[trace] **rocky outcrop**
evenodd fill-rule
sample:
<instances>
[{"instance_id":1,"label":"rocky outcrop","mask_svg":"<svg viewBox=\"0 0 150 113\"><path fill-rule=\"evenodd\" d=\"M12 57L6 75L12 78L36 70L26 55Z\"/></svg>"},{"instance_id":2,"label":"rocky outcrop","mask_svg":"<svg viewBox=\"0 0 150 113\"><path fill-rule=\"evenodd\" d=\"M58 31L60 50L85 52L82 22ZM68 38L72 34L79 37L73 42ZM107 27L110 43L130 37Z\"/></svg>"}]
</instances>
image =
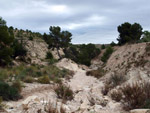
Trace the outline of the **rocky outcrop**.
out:
<instances>
[{"instance_id":1,"label":"rocky outcrop","mask_svg":"<svg viewBox=\"0 0 150 113\"><path fill-rule=\"evenodd\" d=\"M26 60L28 63L35 64L42 64L44 59L46 58L46 55L48 51L48 45L42 40L37 40L29 41L31 40L26 40L25 48L27 49L27 53Z\"/></svg>"},{"instance_id":2,"label":"rocky outcrop","mask_svg":"<svg viewBox=\"0 0 150 113\"><path fill-rule=\"evenodd\" d=\"M47 44L44 40L40 39L34 39L33 41L29 40L24 40L25 44L25 47L27 51L26 61L30 64L36 64L43 65L47 65L47 61L46 63L45 59L48 51L51 52L54 58L55 59L59 59L59 57L57 53L57 50L55 49L51 50L53 49L48 49L48 45ZM59 52L61 56L64 56L63 48L62 50L60 47Z\"/></svg>"}]
</instances>

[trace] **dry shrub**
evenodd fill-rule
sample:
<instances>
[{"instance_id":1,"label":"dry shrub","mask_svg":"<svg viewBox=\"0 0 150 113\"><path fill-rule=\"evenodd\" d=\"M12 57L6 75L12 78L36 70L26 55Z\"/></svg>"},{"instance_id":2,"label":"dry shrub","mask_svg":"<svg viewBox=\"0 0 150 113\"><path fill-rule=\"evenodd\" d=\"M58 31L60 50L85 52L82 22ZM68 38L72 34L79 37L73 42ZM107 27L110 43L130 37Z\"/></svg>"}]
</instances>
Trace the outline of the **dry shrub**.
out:
<instances>
[{"instance_id":1,"label":"dry shrub","mask_svg":"<svg viewBox=\"0 0 150 113\"><path fill-rule=\"evenodd\" d=\"M128 110L135 109L141 109L145 108L149 109L150 107L150 82L142 81L144 82L138 82L130 84L125 85L119 88L120 89L116 91L111 94L112 99L117 100L115 101L120 101L120 99L123 105L124 105L124 109Z\"/></svg>"},{"instance_id":2,"label":"dry shrub","mask_svg":"<svg viewBox=\"0 0 150 113\"><path fill-rule=\"evenodd\" d=\"M110 95L113 101L114 100L118 102L122 99L122 92L119 90L113 90Z\"/></svg>"},{"instance_id":3,"label":"dry shrub","mask_svg":"<svg viewBox=\"0 0 150 113\"><path fill-rule=\"evenodd\" d=\"M102 89L102 93L103 95L107 95L108 92L119 85L120 85L126 81L128 79L126 77L115 72L114 75L111 76L107 82L106 80L104 87Z\"/></svg>"},{"instance_id":4,"label":"dry shrub","mask_svg":"<svg viewBox=\"0 0 150 113\"><path fill-rule=\"evenodd\" d=\"M110 90L114 88L113 87L110 83L106 82L104 86L101 91L103 95L107 95Z\"/></svg>"},{"instance_id":5,"label":"dry shrub","mask_svg":"<svg viewBox=\"0 0 150 113\"><path fill-rule=\"evenodd\" d=\"M115 87L117 86L120 85L126 81L126 77L115 72L115 74L110 77L109 82L111 82L114 88Z\"/></svg>"},{"instance_id":6,"label":"dry shrub","mask_svg":"<svg viewBox=\"0 0 150 113\"><path fill-rule=\"evenodd\" d=\"M149 91L150 87L150 82L148 82L144 81L143 83L139 82L138 82L131 84L126 85L120 89L123 94L123 96L122 100L123 100L125 104L125 108L130 109L146 108L150 108L150 89Z\"/></svg>"},{"instance_id":7,"label":"dry shrub","mask_svg":"<svg viewBox=\"0 0 150 113\"><path fill-rule=\"evenodd\" d=\"M60 109L58 109L57 102L56 103L55 108L51 102L50 102L46 105L45 106L45 112L48 113L66 113L66 111L63 107L61 103Z\"/></svg>"},{"instance_id":8,"label":"dry shrub","mask_svg":"<svg viewBox=\"0 0 150 113\"><path fill-rule=\"evenodd\" d=\"M93 76L97 78L99 78L103 76L104 76L105 72L105 70L104 70L100 68L96 70L87 71L86 74L87 75Z\"/></svg>"},{"instance_id":9,"label":"dry shrub","mask_svg":"<svg viewBox=\"0 0 150 113\"><path fill-rule=\"evenodd\" d=\"M64 101L68 100L72 100L74 98L73 95L73 91L70 89L71 88L63 84L58 84L58 86L54 89L56 93L58 98L65 100Z\"/></svg>"}]
</instances>

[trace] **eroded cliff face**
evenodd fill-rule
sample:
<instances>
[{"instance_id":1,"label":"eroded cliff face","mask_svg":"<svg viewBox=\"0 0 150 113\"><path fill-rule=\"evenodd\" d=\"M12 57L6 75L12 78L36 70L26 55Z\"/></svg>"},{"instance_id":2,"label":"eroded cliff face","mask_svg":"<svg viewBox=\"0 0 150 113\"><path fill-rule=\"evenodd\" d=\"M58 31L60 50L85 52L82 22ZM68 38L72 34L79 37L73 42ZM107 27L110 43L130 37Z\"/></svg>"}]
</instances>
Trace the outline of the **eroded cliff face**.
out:
<instances>
[{"instance_id":1,"label":"eroded cliff face","mask_svg":"<svg viewBox=\"0 0 150 113\"><path fill-rule=\"evenodd\" d=\"M44 40L40 39L34 39L33 41L29 40L25 40L25 44L24 45L27 51L26 61L30 64L33 64L46 65L47 63L45 60L47 53L47 52L51 52L54 58L55 59L59 59L59 57L57 53L57 50L56 49L52 50L53 49L48 49L48 45L47 44ZM59 51L61 56L65 55L64 54L63 50L61 48Z\"/></svg>"}]
</instances>

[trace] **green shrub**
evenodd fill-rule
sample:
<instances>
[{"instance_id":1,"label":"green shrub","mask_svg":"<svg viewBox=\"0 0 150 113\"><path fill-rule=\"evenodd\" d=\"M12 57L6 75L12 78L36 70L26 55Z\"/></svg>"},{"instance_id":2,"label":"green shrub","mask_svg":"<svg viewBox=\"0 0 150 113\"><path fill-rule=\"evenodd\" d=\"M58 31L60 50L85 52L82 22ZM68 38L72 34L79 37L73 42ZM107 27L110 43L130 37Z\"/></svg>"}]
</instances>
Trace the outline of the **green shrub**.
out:
<instances>
[{"instance_id":1,"label":"green shrub","mask_svg":"<svg viewBox=\"0 0 150 113\"><path fill-rule=\"evenodd\" d=\"M65 53L65 57L68 58L69 58L77 63L83 64L89 66L91 65L91 60L100 54L101 50L100 52L100 49L96 48L97 47L93 44L86 44L88 45L83 44L81 45L70 45L70 47L64 51Z\"/></svg>"},{"instance_id":2,"label":"green shrub","mask_svg":"<svg viewBox=\"0 0 150 113\"><path fill-rule=\"evenodd\" d=\"M51 52L47 52L46 59L53 59L53 56Z\"/></svg>"},{"instance_id":3,"label":"green shrub","mask_svg":"<svg viewBox=\"0 0 150 113\"><path fill-rule=\"evenodd\" d=\"M106 48L106 50L101 58L101 62L102 60L105 64L113 52L114 51L112 47L110 46Z\"/></svg>"},{"instance_id":4,"label":"green shrub","mask_svg":"<svg viewBox=\"0 0 150 113\"><path fill-rule=\"evenodd\" d=\"M40 76L42 77L38 78L38 82L44 84L49 84L50 82L50 80L48 76L46 75L44 76Z\"/></svg>"},{"instance_id":5,"label":"green shrub","mask_svg":"<svg viewBox=\"0 0 150 113\"><path fill-rule=\"evenodd\" d=\"M71 88L63 84L59 84L57 87L56 89L55 87L55 91L56 93L58 98L65 100L72 100L74 98L73 95L73 91L70 89Z\"/></svg>"},{"instance_id":6,"label":"green shrub","mask_svg":"<svg viewBox=\"0 0 150 113\"><path fill-rule=\"evenodd\" d=\"M106 48L104 44L101 46L101 49L105 49Z\"/></svg>"},{"instance_id":7,"label":"green shrub","mask_svg":"<svg viewBox=\"0 0 150 113\"><path fill-rule=\"evenodd\" d=\"M32 42L33 38L32 35L31 37L30 35L29 40L31 40Z\"/></svg>"},{"instance_id":8,"label":"green shrub","mask_svg":"<svg viewBox=\"0 0 150 113\"><path fill-rule=\"evenodd\" d=\"M4 82L0 82L0 95L3 99L8 101L9 100L17 100L21 98L20 94L19 93L18 89L15 88L11 86Z\"/></svg>"},{"instance_id":9,"label":"green shrub","mask_svg":"<svg viewBox=\"0 0 150 113\"><path fill-rule=\"evenodd\" d=\"M23 57L26 56L27 51L23 45L23 43L21 43L16 39L15 39L12 46L13 50L13 58L17 58L15 57L19 56Z\"/></svg>"}]
</instances>

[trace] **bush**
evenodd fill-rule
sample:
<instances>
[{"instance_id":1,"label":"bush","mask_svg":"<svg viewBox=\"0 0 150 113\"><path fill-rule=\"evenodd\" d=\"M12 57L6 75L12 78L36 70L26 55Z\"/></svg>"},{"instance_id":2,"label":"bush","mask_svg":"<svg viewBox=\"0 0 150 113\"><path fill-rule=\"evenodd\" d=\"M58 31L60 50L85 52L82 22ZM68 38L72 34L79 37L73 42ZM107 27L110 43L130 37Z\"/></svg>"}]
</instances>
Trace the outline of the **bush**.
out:
<instances>
[{"instance_id":1,"label":"bush","mask_svg":"<svg viewBox=\"0 0 150 113\"><path fill-rule=\"evenodd\" d=\"M8 84L4 82L0 82L0 95L3 99L7 101L10 100L17 100L21 98L20 94L19 93L18 89L8 85Z\"/></svg>"},{"instance_id":2,"label":"bush","mask_svg":"<svg viewBox=\"0 0 150 113\"><path fill-rule=\"evenodd\" d=\"M150 82L144 82L142 83L138 82L136 83L126 85L120 89L122 93L123 94L122 99L125 104L124 105L125 108L129 109L148 108L149 110L150 106L150 90L147 89L150 89Z\"/></svg>"},{"instance_id":3,"label":"bush","mask_svg":"<svg viewBox=\"0 0 150 113\"><path fill-rule=\"evenodd\" d=\"M118 102L121 101L122 97L122 92L119 90L115 90L113 91L112 91L110 95L112 99Z\"/></svg>"},{"instance_id":4,"label":"bush","mask_svg":"<svg viewBox=\"0 0 150 113\"><path fill-rule=\"evenodd\" d=\"M110 46L106 48L106 50L101 58L101 62L102 60L105 64L113 52L114 51L112 47Z\"/></svg>"},{"instance_id":5,"label":"bush","mask_svg":"<svg viewBox=\"0 0 150 113\"><path fill-rule=\"evenodd\" d=\"M128 110L135 109L144 109L142 108L150 109L150 90L147 89L150 89L150 82L145 82L145 81L143 82L138 82L130 84L125 85L118 89L118 91L114 92L112 93L114 93L112 97L113 99L117 101L121 101L124 106L124 109ZM119 98L119 99L117 98L118 96Z\"/></svg>"},{"instance_id":6,"label":"bush","mask_svg":"<svg viewBox=\"0 0 150 113\"><path fill-rule=\"evenodd\" d=\"M115 74L111 76L109 80L113 85L115 87L119 85L120 85L126 81L126 77L117 73L113 73Z\"/></svg>"},{"instance_id":7,"label":"bush","mask_svg":"<svg viewBox=\"0 0 150 113\"><path fill-rule=\"evenodd\" d=\"M105 49L106 48L104 44L101 46L101 49Z\"/></svg>"},{"instance_id":8,"label":"bush","mask_svg":"<svg viewBox=\"0 0 150 113\"><path fill-rule=\"evenodd\" d=\"M58 98L65 100L72 100L73 98L73 91L70 89L71 88L63 84L59 84L55 89L55 91L57 95Z\"/></svg>"},{"instance_id":9,"label":"bush","mask_svg":"<svg viewBox=\"0 0 150 113\"><path fill-rule=\"evenodd\" d=\"M19 94L22 90L22 86L21 82L17 80L18 81L14 81L12 85L12 87L16 88L19 92Z\"/></svg>"},{"instance_id":10,"label":"bush","mask_svg":"<svg viewBox=\"0 0 150 113\"><path fill-rule=\"evenodd\" d=\"M46 59L53 59L53 56L51 52L47 52Z\"/></svg>"},{"instance_id":11,"label":"bush","mask_svg":"<svg viewBox=\"0 0 150 113\"><path fill-rule=\"evenodd\" d=\"M108 81L106 81L106 82L103 89L102 88L102 93L105 95L107 95L108 92L117 86L120 85L126 81L128 79L126 77L115 72L113 76L112 74Z\"/></svg>"},{"instance_id":12,"label":"bush","mask_svg":"<svg viewBox=\"0 0 150 113\"><path fill-rule=\"evenodd\" d=\"M16 39L15 39L12 46L13 50L13 58L16 58L18 56L22 56L20 57L26 56L27 51L23 45L23 43L21 43Z\"/></svg>"},{"instance_id":13,"label":"bush","mask_svg":"<svg viewBox=\"0 0 150 113\"><path fill-rule=\"evenodd\" d=\"M86 75L90 75L95 77L98 78L102 78L100 77L104 76L105 72L103 69L100 68L96 70L88 71L87 70Z\"/></svg>"},{"instance_id":14,"label":"bush","mask_svg":"<svg viewBox=\"0 0 150 113\"><path fill-rule=\"evenodd\" d=\"M29 40L31 40L32 42L33 38L32 35L31 37L30 35Z\"/></svg>"},{"instance_id":15,"label":"bush","mask_svg":"<svg viewBox=\"0 0 150 113\"><path fill-rule=\"evenodd\" d=\"M46 75L44 76L40 76L42 77L38 78L38 82L44 84L49 84L50 82L50 80L48 76Z\"/></svg>"},{"instance_id":16,"label":"bush","mask_svg":"<svg viewBox=\"0 0 150 113\"><path fill-rule=\"evenodd\" d=\"M24 80L23 81L27 83L33 83L34 82L34 78L30 76L26 76Z\"/></svg>"}]
</instances>

